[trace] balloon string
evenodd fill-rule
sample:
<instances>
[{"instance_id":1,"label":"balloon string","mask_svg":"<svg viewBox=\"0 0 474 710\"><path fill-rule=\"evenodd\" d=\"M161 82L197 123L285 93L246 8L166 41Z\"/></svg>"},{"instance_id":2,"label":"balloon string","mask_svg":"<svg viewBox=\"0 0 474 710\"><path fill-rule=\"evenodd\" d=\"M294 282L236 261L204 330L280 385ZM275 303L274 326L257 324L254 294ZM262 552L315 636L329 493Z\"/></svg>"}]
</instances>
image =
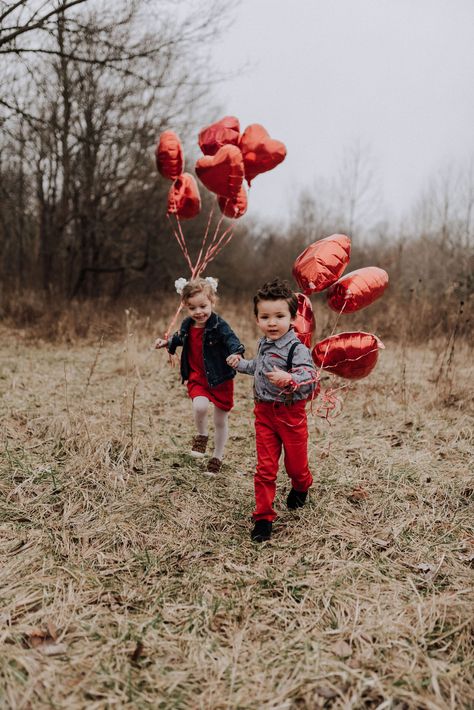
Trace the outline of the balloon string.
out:
<instances>
[{"instance_id":1,"label":"balloon string","mask_svg":"<svg viewBox=\"0 0 474 710\"><path fill-rule=\"evenodd\" d=\"M207 247L204 257L202 256L210 231L210 226L214 210L214 206L210 212L205 233L202 240L200 251L194 265L192 263L187 249L183 232L178 214L176 217L178 227L178 231L174 228L169 214L167 215L174 235L188 264L191 274L191 278L197 278L204 270L207 266L229 242L233 235L233 226L229 227L219 236L219 230L224 218L224 214L220 219L215 229L211 240ZM165 332L165 339L168 339L170 333L183 307L181 302Z\"/></svg>"},{"instance_id":2,"label":"balloon string","mask_svg":"<svg viewBox=\"0 0 474 710\"><path fill-rule=\"evenodd\" d=\"M168 212L167 216L171 226L172 231L178 243L191 271L192 271L192 264L183 236L181 240L182 232L181 230L181 235L177 232L172 223L170 214Z\"/></svg>"},{"instance_id":3,"label":"balloon string","mask_svg":"<svg viewBox=\"0 0 474 710\"><path fill-rule=\"evenodd\" d=\"M211 260L210 255L211 251L217 240L220 227L224 218L224 215L222 215L219 220L214 231L212 238L207 249L204 257L201 263L198 264L198 268L197 275L201 274Z\"/></svg>"},{"instance_id":4,"label":"balloon string","mask_svg":"<svg viewBox=\"0 0 474 710\"><path fill-rule=\"evenodd\" d=\"M177 319L177 318L183 307L183 303L181 302L166 330L164 337L164 339L168 340L170 331L171 331Z\"/></svg>"},{"instance_id":5,"label":"balloon string","mask_svg":"<svg viewBox=\"0 0 474 710\"><path fill-rule=\"evenodd\" d=\"M309 374L308 378L298 383L293 381L283 389L278 392L277 396L280 397L291 396L291 393L295 391L302 386L310 384L315 384L310 396L311 408L313 402L319 391L318 386L320 378L320 373L309 366L302 365L298 367L299 372L305 371ZM291 424L282 418L275 415L277 420L285 423L290 428L295 428L301 425L305 421L305 416L304 414L297 423ZM279 400L273 400L273 409L275 410L278 405L286 403ZM290 369L290 375L295 369Z\"/></svg>"},{"instance_id":6,"label":"balloon string","mask_svg":"<svg viewBox=\"0 0 474 710\"><path fill-rule=\"evenodd\" d=\"M176 214L176 219L179 231L180 236L183 244L186 250L186 254L189 267L190 267L191 273L192 275L193 270L192 263L187 249L184 235L182 230L181 223L180 219L178 214Z\"/></svg>"},{"instance_id":7,"label":"balloon string","mask_svg":"<svg viewBox=\"0 0 474 710\"><path fill-rule=\"evenodd\" d=\"M192 273L192 278L196 278L196 275L198 275L198 269L201 262L201 259L203 252L210 230L210 226L211 222L214 212L214 204L210 211L205 233L202 241L200 250L194 269Z\"/></svg>"},{"instance_id":8,"label":"balloon string","mask_svg":"<svg viewBox=\"0 0 474 710\"><path fill-rule=\"evenodd\" d=\"M225 246L229 243L233 236L233 228L232 226L223 232L224 233L220 236L219 240L212 248L210 247L206 255L202 270L216 257Z\"/></svg>"}]
</instances>

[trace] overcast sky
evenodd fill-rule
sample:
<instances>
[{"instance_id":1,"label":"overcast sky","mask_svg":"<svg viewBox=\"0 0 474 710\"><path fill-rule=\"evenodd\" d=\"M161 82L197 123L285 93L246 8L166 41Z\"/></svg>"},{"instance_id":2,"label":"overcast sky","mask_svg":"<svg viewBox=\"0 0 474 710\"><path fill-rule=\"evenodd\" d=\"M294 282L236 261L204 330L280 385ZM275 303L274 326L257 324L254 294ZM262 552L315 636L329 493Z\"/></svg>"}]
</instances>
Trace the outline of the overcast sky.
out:
<instances>
[{"instance_id":1,"label":"overcast sky","mask_svg":"<svg viewBox=\"0 0 474 710\"><path fill-rule=\"evenodd\" d=\"M311 187L317 176L332 177L340 166L344 147L359 141L369 147L377 171L385 205L392 215L402 215L409 208L431 176L451 162L464 165L474 153L474 0L241 0L234 25L215 49L214 56L217 67L230 71L247 64L247 70L216 88L225 114L239 117L242 129L250 123L262 123L273 137L285 142L288 152L286 160L274 170L256 178L250 194L249 215L284 218L294 209L299 187Z\"/></svg>"}]
</instances>

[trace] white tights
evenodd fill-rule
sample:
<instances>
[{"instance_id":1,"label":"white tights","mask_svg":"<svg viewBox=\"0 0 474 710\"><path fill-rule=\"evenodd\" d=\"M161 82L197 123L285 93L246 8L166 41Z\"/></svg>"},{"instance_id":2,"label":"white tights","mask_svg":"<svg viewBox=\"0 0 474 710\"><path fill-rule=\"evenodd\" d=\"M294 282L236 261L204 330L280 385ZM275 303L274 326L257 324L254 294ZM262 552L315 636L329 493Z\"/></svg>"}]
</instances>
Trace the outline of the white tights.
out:
<instances>
[{"instance_id":1,"label":"white tights","mask_svg":"<svg viewBox=\"0 0 474 710\"><path fill-rule=\"evenodd\" d=\"M220 409L214 405L214 416L213 414L215 432L214 451L213 456L222 460L228 436L228 416L229 412ZM198 434L208 436L208 410L210 402L205 396L197 396L192 400L193 404L193 410L194 418Z\"/></svg>"}]
</instances>

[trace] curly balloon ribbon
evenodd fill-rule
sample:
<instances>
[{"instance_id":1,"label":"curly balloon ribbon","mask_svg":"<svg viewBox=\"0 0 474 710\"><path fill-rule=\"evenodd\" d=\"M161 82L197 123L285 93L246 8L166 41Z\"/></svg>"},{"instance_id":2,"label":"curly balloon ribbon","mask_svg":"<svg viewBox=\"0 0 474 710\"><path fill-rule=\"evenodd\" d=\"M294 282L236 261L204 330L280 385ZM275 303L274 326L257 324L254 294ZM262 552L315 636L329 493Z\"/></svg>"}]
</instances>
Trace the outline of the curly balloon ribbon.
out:
<instances>
[{"instance_id":1,"label":"curly balloon ribbon","mask_svg":"<svg viewBox=\"0 0 474 710\"><path fill-rule=\"evenodd\" d=\"M210 211L206 229L201 244L198 256L194 265L193 264L187 248L180 220L179 215L175 215L177 224L177 228L174 227L171 220L170 214L167 215L171 225L172 231L189 267L191 274L191 279L198 278L209 264L231 240L234 235L233 229L233 225L223 230L221 234L219 233L225 214L221 216L209 241L210 229L211 222L214 211L214 206ZM164 337L167 341L172 330L183 307L181 302L165 331Z\"/></svg>"}]
</instances>

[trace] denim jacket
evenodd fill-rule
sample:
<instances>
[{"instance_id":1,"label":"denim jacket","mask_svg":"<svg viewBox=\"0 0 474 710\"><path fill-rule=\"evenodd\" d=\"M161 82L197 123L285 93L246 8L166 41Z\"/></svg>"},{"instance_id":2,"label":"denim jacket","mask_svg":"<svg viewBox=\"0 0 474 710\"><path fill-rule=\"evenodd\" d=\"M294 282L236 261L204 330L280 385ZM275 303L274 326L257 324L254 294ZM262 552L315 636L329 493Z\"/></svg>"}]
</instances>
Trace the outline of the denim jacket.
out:
<instances>
[{"instance_id":1,"label":"denim jacket","mask_svg":"<svg viewBox=\"0 0 474 710\"><path fill-rule=\"evenodd\" d=\"M229 355L237 353L242 354L245 349L227 322L217 314L212 312L205 325L203 339L203 354L205 371L209 386L213 387L235 377L236 371L226 364L226 359ZM192 318L188 317L182 323L179 330L171 338L167 347L169 353L174 354L179 346L183 347L181 358L181 372L182 382L188 381L190 375L188 357L188 342L189 330L193 322Z\"/></svg>"}]
</instances>

